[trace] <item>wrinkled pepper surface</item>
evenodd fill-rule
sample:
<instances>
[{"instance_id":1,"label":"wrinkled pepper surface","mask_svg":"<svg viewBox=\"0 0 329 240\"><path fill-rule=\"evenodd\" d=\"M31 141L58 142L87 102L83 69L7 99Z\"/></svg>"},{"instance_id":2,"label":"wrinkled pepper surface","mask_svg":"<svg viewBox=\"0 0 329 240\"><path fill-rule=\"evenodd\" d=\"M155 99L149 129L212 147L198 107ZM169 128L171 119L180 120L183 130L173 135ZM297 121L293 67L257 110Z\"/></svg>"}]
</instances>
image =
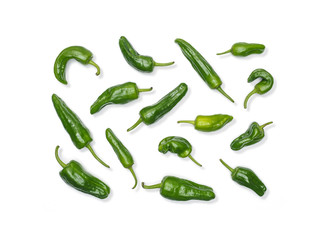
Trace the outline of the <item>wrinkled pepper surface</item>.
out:
<instances>
[{"instance_id":1,"label":"wrinkled pepper surface","mask_svg":"<svg viewBox=\"0 0 329 240\"><path fill-rule=\"evenodd\" d=\"M225 126L225 125L233 120L233 117L229 115L220 114L217 114L213 115L198 115L194 121L190 120L181 120L176 123L188 123L194 125L194 129L205 132L209 132L218 130Z\"/></svg>"},{"instance_id":2,"label":"wrinkled pepper surface","mask_svg":"<svg viewBox=\"0 0 329 240\"><path fill-rule=\"evenodd\" d=\"M260 54L264 52L265 48L266 47L262 44L252 43L241 42L239 42L232 45L231 49L221 53L217 53L217 55L221 55L225 54L230 53L235 56L239 56L243 57L248 56L252 54Z\"/></svg>"}]
</instances>

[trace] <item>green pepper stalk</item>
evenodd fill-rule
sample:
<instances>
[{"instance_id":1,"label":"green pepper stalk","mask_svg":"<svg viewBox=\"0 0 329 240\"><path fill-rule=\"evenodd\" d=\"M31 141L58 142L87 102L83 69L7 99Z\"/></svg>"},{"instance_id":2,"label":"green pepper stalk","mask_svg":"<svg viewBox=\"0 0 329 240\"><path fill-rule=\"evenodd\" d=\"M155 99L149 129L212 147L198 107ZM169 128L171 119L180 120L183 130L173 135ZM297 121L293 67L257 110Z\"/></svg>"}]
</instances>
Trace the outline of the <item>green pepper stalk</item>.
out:
<instances>
[{"instance_id":1,"label":"green pepper stalk","mask_svg":"<svg viewBox=\"0 0 329 240\"><path fill-rule=\"evenodd\" d=\"M195 160L191 155L192 149L192 145L184 138L176 136L170 136L161 140L158 146L158 151L165 154L169 151L173 153L176 153L179 157L184 158L188 157L196 164L201 167L203 166Z\"/></svg>"},{"instance_id":2,"label":"green pepper stalk","mask_svg":"<svg viewBox=\"0 0 329 240\"><path fill-rule=\"evenodd\" d=\"M94 66L97 70L96 75L98 76L100 73L100 69L98 65L94 62L92 61L93 55L89 50L83 47L79 46L70 46L72 47L65 48L57 57L55 61L54 68L54 73L57 80L64 84L67 84L66 75L65 76L66 65L69 60L74 59L79 62L85 65L89 64Z\"/></svg>"},{"instance_id":3,"label":"green pepper stalk","mask_svg":"<svg viewBox=\"0 0 329 240\"><path fill-rule=\"evenodd\" d=\"M265 48L266 47L262 44L253 43L239 42L232 45L231 49L221 53L217 53L217 55L221 55L229 53L233 53L231 54L235 56L245 57L252 54L260 54L264 52Z\"/></svg>"},{"instance_id":4,"label":"green pepper stalk","mask_svg":"<svg viewBox=\"0 0 329 240\"><path fill-rule=\"evenodd\" d=\"M74 160L72 160L67 164L62 162L58 154L59 146L57 146L55 150L55 156L58 162L63 168L60 172L60 176L65 183L79 191L89 194L98 198L103 199L107 198L110 193L110 189L108 185L107 185L99 179L93 176L84 169L81 164Z\"/></svg>"},{"instance_id":5,"label":"green pepper stalk","mask_svg":"<svg viewBox=\"0 0 329 240\"><path fill-rule=\"evenodd\" d=\"M234 169L227 165L221 158L220 161L225 167L231 171L231 176L233 181L234 181L241 185L251 189L252 190L257 194L260 196L263 196L267 189L265 185L263 183L251 169L243 167L237 167Z\"/></svg>"},{"instance_id":6,"label":"green pepper stalk","mask_svg":"<svg viewBox=\"0 0 329 240\"><path fill-rule=\"evenodd\" d=\"M212 188L204 185L198 184L194 182L184 179L176 177L171 176L167 176L162 179L161 183L153 185L145 185L143 181L141 186L145 189L151 189L160 188L160 194L165 198L172 200L180 201L197 200L209 201L215 198L215 194Z\"/></svg>"}]
</instances>

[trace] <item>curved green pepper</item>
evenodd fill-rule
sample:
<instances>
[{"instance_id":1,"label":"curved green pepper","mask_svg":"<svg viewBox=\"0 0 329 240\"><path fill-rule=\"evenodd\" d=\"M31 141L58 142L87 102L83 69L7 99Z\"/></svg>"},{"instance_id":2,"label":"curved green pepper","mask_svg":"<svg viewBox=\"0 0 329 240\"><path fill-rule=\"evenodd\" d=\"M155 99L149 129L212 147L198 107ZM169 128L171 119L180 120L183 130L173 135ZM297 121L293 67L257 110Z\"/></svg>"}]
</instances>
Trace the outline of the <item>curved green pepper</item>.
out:
<instances>
[{"instance_id":1,"label":"curved green pepper","mask_svg":"<svg viewBox=\"0 0 329 240\"><path fill-rule=\"evenodd\" d=\"M100 111L101 109L107 105L112 104L125 104L138 98L140 92L147 92L152 90L152 87L147 89L139 89L136 84L136 83L131 82L127 82L122 84L116 85L109 88L102 93L92 105L90 108L90 114L94 114Z\"/></svg>"},{"instance_id":2,"label":"curved green pepper","mask_svg":"<svg viewBox=\"0 0 329 240\"><path fill-rule=\"evenodd\" d=\"M143 55L140 55L133 47L127 39L123 36L122 36L119 41L119 45L122 53L124 57L128 64L137 70L144 72L152 72L155 66L168 66L174 64L174 62L164 63L158 63L154 61L152 57Z\"/></svg>"},{"instance_id":3,"label":"curved green pepper","mask_svg":"<svg viewBox=\"0 0 329 240\"><path fill-rule=\"evenodd\" d=\"M262 44L252 43L241 42L239 42L232 45L231 49L221 53L217 53L217 55L222 55L227 53L231 53L233 54L231 55L244 57L253 54L260 54L264 52L265 48L266 47Z\"/></svg>"},{"instance_id":4,"label":"curved green pepper","mask_svg":"<svg viewBox=\"0 0 329 240\"><path fill-rule=\"evenodd\" d=\"M129 151L123 144L116 136L113 131L109 128L107 128L106 131L106 137L108 141L112 147L117 156L124 168L125 168L129 169L134 178L135 182L135 184L132 189L134 189L137 185L137 179L134 171L132 167L132 166L134 163L134 162L133 158Z\"/></svg>"},{"instance_id":5,"label":"curved green pepper","mask_svg":"<svg viewBox=\"0 0 329 240\"><path fill-rule=\"evenodd\" d=\"M215 71L211 66L198 51L187 42L182 39L176 39L175 41L180 47L184 56L188 59L192 66L199 75L208 86L212 89L216 89L227 98L232 102L234 102L234 100L221 89L222 82L220 78Z\"/></svg>"},{"instance_id":6,"label":"curved green pepper","mask_svg":"<svg viewBox=\"0 0 329 240\"><path fill-rule=\"evenodd\" d=\"M256 93L262 95L270 91L273 85L274 80L271 74L265 70L263 69L255 69L250 75L248 79L248 83L252 82L258 78L261 78L261 81L255 85L254 90L251 91L246 97L244 103L244 107L246 110L247 106L247 103L249 99L252 95Z\"/></svg>"},{"instance_id":7,"label":"curved green pepper","mask_svg":"<svg viewBox=\"0 0 329 240\"><path fill-rule=\"evenodd\" d=\"M229 115L219 114L214 114L216 115L211 115L207 116L203 115L198 115L194 121L188 120L181 120L176 123L186 123L193 124L195 129L200 131L207 132L215 131L220 129L233 120L233 117Z\"/></svg>"},{"instance_id":8,"label":"curved green pepper","mask_svg":"<svg viewBox=\"0 0 329 240\"><path fill-rule=\"evenodd\" d=\"M158 151L165 154L169 151L173 153L176 153L179 157L184 158L188 157L196 164L201 167L203 166L195 160L190 154L192 150L192 145L184 138L176 136L170 136L161 140L158 146Z\"/></svg>"},{"instance_id":9,"label":"curved green pepper","mask_svg":"<svg viewBox=\"0 0 329 240\"><path fill-rule=\"evenodd\" d=\"M246 146L252 145L260 141L264 138L265 135L264 130L263 128L268 125L272 124L274 122L269 122L264 124L260 126L259 125L257 122L253 122L249 127L246 132L240 135L240 136L233 140L230 146L232 150L238 151L239 150Z\"/></svg>"},{"instance_id":10,"label":"curved green pepper","mask_svg":"<svg viewBox=\"0 0 329 240\"><path fill-rule=\"evenodd\" d=\"M60 176L65 183L79 191L89 194L98 198L103 199L107 198L110 193L110 189L108 185L107 185L99 179L95 177L90 174L83 168L81 164L74 160L72 160L67 164L61 161L58 155L59 146L57 146L55 150L55 156L58 162L63 168L60 172Z\"/></svg>"},{"instance_id":11,"label":"curved green pepper","mask_svg":"<svg viewBox=\"0 0 329 240\"><path fill-rule=\"evenodd\" d=\"M243 167L237 167L233 169L229 166L221 159L220 160L221 162L225 167L231 171L231 174L232 180L236 182L241 185L251 189L252 190L257 194L260 196L263 196L267 189L265 185L263 183L251 169Z\"/></svg>"},{"instance_id":12,"label":"curved green pepper","mask_svg":"<svg viewBox=\"0 0 329 240\"><path fill-rule=\"evenodd\" d=\"M64 84L67 84L66 76L65 73L66 65L69 60L74 59L81 63L85 65L90 64L96 67L97 70L96 75L98 76L100 73L100 69L98 65L94 62L92 61L93 55L89 50L83 47L79 46L70 46L72 47L65 48L57 57L55 61L54 68L54 73L57 80Z\"/></svg>"},{"instance_id":13,"label":"curved green pepper","mask_svg":"<svg viewBox=\"0 0 329 240\"><path fill-rule=\"evenodd\" d=\"M162 179L161 183L153 185L147 186L142 181L142 187L145 189L151 189L160 188L160 194L165 198L172 200L180 201L197 200L209 201L215 198L215 194L212 188L204 185L198 184L188 180L176 177L171 176L167 176Z\"/></svg>"},{"instance_id":14,"label":"curved green pepper","mask_svg":"<svg viewBox=\"0 0 329 240\"><path fill-rule=\"evenodd\" d=\"M162 98L155 104L150 106L145 107L141 109L139 113L140 117L136 123L131 127L127 130L128 132L134 129L135 128L142 122L148 125L152 124L161 118L173 108L186 94L188 90L188 86L184 83L181 83L174 89Z\"/></svg>"},{"instance_id":15,"label":"curved green pepper","mask_svg":"<svg viewBox=\"0 0 329 240\"><path fill-rule=\"evenodd\" d=\"M62 123L65 129L70 136L73 143L79 149L86 147L96 159L104 166L109 168L109 166L100 159L95 153L89 143L93 140L87 127L83 123L77 115L68 107L62 99L55 94L52 94L52 100L53 104L58 116Z\"/></svg>"}]
</instances>

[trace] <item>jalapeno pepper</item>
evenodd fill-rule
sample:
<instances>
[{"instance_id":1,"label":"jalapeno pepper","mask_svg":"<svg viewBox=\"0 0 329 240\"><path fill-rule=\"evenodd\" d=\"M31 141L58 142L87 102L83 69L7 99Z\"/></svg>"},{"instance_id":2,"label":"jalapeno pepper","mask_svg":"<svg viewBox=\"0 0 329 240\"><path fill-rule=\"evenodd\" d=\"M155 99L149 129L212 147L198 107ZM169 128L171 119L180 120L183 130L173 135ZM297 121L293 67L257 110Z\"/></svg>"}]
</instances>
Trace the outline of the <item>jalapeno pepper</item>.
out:
<instances>
[{"instance_id":1,"label":"jalapeno pepper","mask_svg":"<svg viewBox=\"0 0 329 240\"><path fill-rule=\"evenodd\" d=\"M217 55L221 55L225 54L230 53L235 56L239 56L244 57L253 54L260 54L264 52L265 48L266 47L262 44L253 43L239 42L232 45L231 49L221 53L217 53Z\"/></svg>"}]
</instances>

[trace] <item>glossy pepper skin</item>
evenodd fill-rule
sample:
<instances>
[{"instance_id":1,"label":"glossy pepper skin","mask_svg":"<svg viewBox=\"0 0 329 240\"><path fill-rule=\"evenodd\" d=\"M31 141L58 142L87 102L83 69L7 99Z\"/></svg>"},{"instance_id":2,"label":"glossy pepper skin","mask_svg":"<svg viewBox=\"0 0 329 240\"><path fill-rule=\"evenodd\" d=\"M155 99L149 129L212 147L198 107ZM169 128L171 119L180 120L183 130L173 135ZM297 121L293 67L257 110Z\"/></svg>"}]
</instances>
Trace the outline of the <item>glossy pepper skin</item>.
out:
<instances>
[{"instance_id":1,"label":"glossy pepper skin","mask_svg":"<svg viewBox=\"0 0 329 240\"><path fill-rule=\"evenodd\" d=\"M92 105L90 108L90 114L94 114L98 112L103 108L108 105L113 104L125 104L134 100L138 99L140 91L141 92L147 92L152 90L152 87L148 89L139 89L136 84L136 83L131 82L127 82L125 83L113 86L105 90L97 99Z\"/></svg>"},{"instance_id":2,"label":"glossy pepper skin","mask_svg":"<svg viewBox=\"0 0 329 240\"><path fill-rule=\"evenodd\" d=\"M122 36L119 41L119 45L122 53L124 57L128 64L134 68L139 71L146 72L152 72L155 66L168 66L174 64L174 62L164 63L158 63L154 61L152 57L143 55L140 55L133 47L127 39L123 36Z\"/></svg>"},{"instance_id":3,"label":"glossy pepper skin","mask_svg":"<svg viewBox=\"0 0 329 240\"><path fill-rule=\"evenodd\" d=\"M264 130L263 128L268 125L272 124L274 122L269 122L264 124L260 126L257 122L253 122L249 127L246 132L240 135L240 136L233 140L230 146L232 150L237 151L242 149L243 147L252 145L260 141L264 138L265 135Z\"/></svg>"},{"instance_id":4,"label":"glossy pepper skin","mask_svg":"<svg viewBox=\"0 0 329 240\"><path fill-rule=\"evenodd\" d=\"M95 153L89 143L93 140L87 127L83 123L80 119L66 104L62 99L55 94L52 94L52 100L53 104L58 116L62 123L65 129L70 136L73 143L79 149L86 147L99 162L104 166L109 168L109 166L100 159Z\"/></svg>"},{"instance_id":5,"label":"glossy pepper skin","mask_svg":"<svg viewBox=\"0 0 329 240\"><path fill-rule=\"evenodd\" d=\"M184 83L181 83L174 89L162 98L156 103L153 105L145 107L139 112L140 117L136 123L131 127L127 130L128 132L134 129L135 128L142 122L148 125L152 124L161 118L173 108L186 94L188 90L188 86Z\"/></svg>"},{"instance_id":6,"label":"glossy pepper skin","mask_svg":"<svg viewBox=\"0 0 329 240\"><path fill-rule=\"evenodd\" d=\"M266 93L271 90L274 82L274 80L271 74L265 70L263 69L255 69L250 75L248 79L248 83L252 82L257 79L260 78L261 80L260 82L256 84L254 88L246 97L244 103L244 107L246 110L247 106L247 103L249 99L252 95L256 93L262 95Z\"/></svg>"},{"instance_id":7,"label":"glossy pepper skin","mask_svg":"<svg viewBox=\"0 0 329 240\"><path fill-rule=\"evenodd\" d=\"M228 169L232 172L231 173L232 180L236 182L241 185L251 189L252 190L257 194L260 196L264 195L267 189L265 185L264 184L251 169L243 167L237 167L233 169L229 166L221 159L220 158L221 163Z\"/></svg>"},{"instance_id":8,"label":"glossy pepper skin","mask_svg":"<svg viewBox=\"0 0 329 240\"><path fill-rule=\"evenodd\" d=\"M59 157L58 152L59 146L57 146L55 150L55 156L58 162L63 168L60 172L60 176L65 183L79 191L89 194L98 198L103 199L107 198L110 193L110 189L108 185L103 182L99 179L93 176L84 169L81 164L74 160L71 161L67 164L63 163Z\"/></svg>"},{"instance_id":9,"label":"glossy pepper skin","mask_svg":"<svg viewBox=\"0 0 329 240\"><path fill-rule=\"evenodd\" d=\"M112 147L117 156L124 168L125 168L129 169L134 178L135 182L135 184L132 189L134 189L137 185L137 179L134 171L132 167L134 163L133 157L132 156L129 151L117 137L114 133L109 127L107 130L106 128L106 137L108 141Z\"/></svg>"},{"instance_id":10,"label":"glossy pepper skin","mask_svg":"<svg viewBox=\"0 0 329 240\"><path fill-rule=\"evenodd\" d=\"M225 126L225 125L233 120L233 117L229 115L221 114L217 114L213 115L198 115L194 121L188 120L181 120L176 123L188 123L194 125L194 129L205 132L210 132L218 130Z\"/></svg>"},{"instance_id":11,"label":"glossy pepper skin","mask_svg":"<svg viewBox=\"0 0 329 240\"><path fill-rule=\"evenodd\" d=\"M187 42L182 39L176 39L175 41L180 47L184 56L188 59L192 66L199 75L208 86L212 89L216 89L227 98L232 102L234 102L234 100L228 95L223 91L221 87L222 83L221 79L212 67L200 53L192 46Z\"/></svg>"},{"instance_id":12,"label":"glossy pepper skin","mask_svg":"<svg viewBox=\"0 0 329 240\"><path fill-rule=\"evenodd\" d=\"M57 57L55 61L54 68L54 73L57 80L64 84L67 84L66 75L65 76L66 65L69 60L74 59L79 62L85 65L90 64L96 67L97 70L96 75L98 76L100 73L100 69L98 65L94 62L92 60L93 56L92 52L85 48L81 46L70 46L72 47L65 48Z\"/></svg>"},{"instance_id":13,"label":"glossy pepper skin","mask_svg":"<svg viewBox=\"0 0 329 240\"><path fill-rule=\"evenodd\" d=\"M235 56L245 57L250 55L253 54L260 54L264 52L265 48L266 47L262 44L253 43L239 42L232 45L231 49L221 53L217 53L217 55L221 55L225 54L230 53Z\"/></svg>"},{"instance_id":14,"label":"glossy pepper skin","mask_svg":"<svg viewBox=\"0 0 329 240\"><path fill-rule=\"evenodd\" d=\"M192 145L184 138L177 136L170 136L161 140L158 146L158 151L164 154L165 154L169 151L172 153L176 153L179 157L184 158L188 157L196 164L201 167L203 166L195 160L191 155L192 149Z\"/></svg>"},{"instance_id":15,"label":"glossy pepper skin","mask_svg":"<svg viewBox=\"0 0 329 240\"><path fill-rule=\"evenodd\" d=\"M142 183L142 187L145 189L151 189L160 188L160 194L165 198L172 200L180 201L197 200L209 201L215 198L215 194L212 188L204 185L198 184L188 180L172 176L167 176L162 179L161 183L153 185L148 186Z\"/></svg>"}]
</instances>

